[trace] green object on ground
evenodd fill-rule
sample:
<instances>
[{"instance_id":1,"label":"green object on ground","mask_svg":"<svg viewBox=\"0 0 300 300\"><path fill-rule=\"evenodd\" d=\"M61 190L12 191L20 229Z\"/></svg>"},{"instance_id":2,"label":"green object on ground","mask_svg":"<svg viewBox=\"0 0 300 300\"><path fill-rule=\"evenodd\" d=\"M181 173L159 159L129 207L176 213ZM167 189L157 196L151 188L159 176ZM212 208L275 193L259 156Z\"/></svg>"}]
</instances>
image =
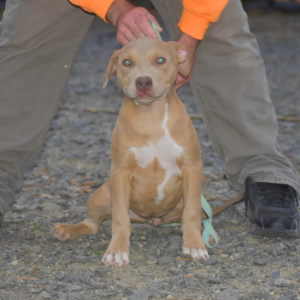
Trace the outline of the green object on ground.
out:
<instances>
[{"instance_id":1,"label":"green object on ground","mask_svg":"<svg viewBox=\"0 0 300 300\"><path fill-rule=\"evenodd\" d=\"M202 236L205 244L208 248L213 248L217 246L218 244L218 237L212 225L212 211L210 206L206 199L205 199L203 195L201 195L201 198L202 208L207 215L208 217L209 218L202 221L204 228ZM215 244L213 245L210 244L209 241L210 236L212 236L215 241Z\"/></svg>"},{"instance_id":2,"label":"green object on ground","mask_svg":"<svg viewBox=\"0 0 300 300\"><path fill-rule=\"evenodd\" d=\"M104 255L102 254L90 246L88 247L94 252L99 255Z\"/></svg>"},{"instance_id":3,"label":"green object on ground","mask_svg":"<svg viewBox=\"0 0 300 300\"><path fill-rule=\"evenodd\" d=\"M203 195L201 195L201 198L202 208L207 215L208 217L209 218L202 221L204 229L203 232L202 237L205 244L207 248L213 248L217 246L218 244L218 237L212 225L212 211L210 206L206 199L205 199ZM166 224L162 226L167 226L176 227L181 226L181 223L169 223L171 224ZM216 244L212 245L208 242L211 235L215 241L215 243Z\"/></svg>"}]
</instances>

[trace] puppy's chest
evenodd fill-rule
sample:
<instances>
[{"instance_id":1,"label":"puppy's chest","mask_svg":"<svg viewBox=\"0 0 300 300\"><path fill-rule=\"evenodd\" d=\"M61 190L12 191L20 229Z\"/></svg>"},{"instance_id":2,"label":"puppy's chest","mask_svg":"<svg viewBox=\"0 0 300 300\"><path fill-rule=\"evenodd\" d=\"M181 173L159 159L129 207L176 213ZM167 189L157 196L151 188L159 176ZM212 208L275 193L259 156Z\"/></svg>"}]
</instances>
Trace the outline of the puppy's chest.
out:
<instances>
[{"instance_id":1,"label":"puppy's chest","mask_svg":"<svg viewBox=\"0 0 300 300\"><path fill-rule=\"evenodd\" d=\"M164 134L155 144L151 141L147 141L147 145L143 147L133 147L130 149L132 153L134 153L136 160L138 166L142 168L146 168L149 164L153 162L156 158L161 167L167 171L175 172L176 171L180 171L176 159L180 157L184 149L176 143L169 134Z\"/></svg>"},{"instance_id":2,"label":"puppy's chest","mask_svg":"<svg viewBox=\"0 0 300 300\"><path fill-rule=\"evenodd\" d=\"M137 165L141 168L147 170L148 174L147 182L148 186L152 186L155 187L156 194L155 201L159 202L169 193L165 188L172 175L180 175L181 173L180 169L177 163L183 152L183 147L178 144L171 136L167 127L168 117L168 109L166 109L166 113L163 122L162 126L164 134L155 142L148 140L145 146L141 147L133 147L129 150L134 154ZM151 176L150 172L156 172L158 171L157 176ZM159 167L155 168L156 164L160 165ZM153 182L148 181L152 177Z\"/></svg>"}]
</instances>

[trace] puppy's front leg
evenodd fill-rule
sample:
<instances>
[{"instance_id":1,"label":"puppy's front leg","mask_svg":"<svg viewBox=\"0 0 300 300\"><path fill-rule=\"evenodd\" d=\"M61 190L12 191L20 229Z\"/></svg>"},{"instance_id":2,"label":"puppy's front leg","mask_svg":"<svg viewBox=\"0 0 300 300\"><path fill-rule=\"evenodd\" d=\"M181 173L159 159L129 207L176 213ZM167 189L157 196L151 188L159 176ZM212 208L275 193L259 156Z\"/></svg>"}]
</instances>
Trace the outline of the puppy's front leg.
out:
<instances>
[{"instance_id":1,"label":"puppy's front leg","mask_svg":"<svg viewBox=\"0 0 300 300\"><path fill-rule=\"evenodd\" d=\"M202 183L203 176L202 175L202 163L200 162L193 165L186 166L183 172L183 188L184 208L182 218L183 244L183 252L192 256L195 260L204 259L208 259L209 257L201 235L201 217L202 207L201 203Z\"/></svg>"},{"instance_id":2,"label":"puppy's front leg","mask_svg":"<svg viewBox=\"0 0 300 300\"><path fill-rule=\"evenodd\" d=\"M111 171L110 183L111 185L112 207L112 238L109 246L103 258L103 262L108 266L113 264L118 267L129 264L129 249L130 245L129 240L131 232L131 225L129 213L129 206L131 190L131 182L130 177L127 171L118 169L112 166Z\"/></svg>"}]
</instances>

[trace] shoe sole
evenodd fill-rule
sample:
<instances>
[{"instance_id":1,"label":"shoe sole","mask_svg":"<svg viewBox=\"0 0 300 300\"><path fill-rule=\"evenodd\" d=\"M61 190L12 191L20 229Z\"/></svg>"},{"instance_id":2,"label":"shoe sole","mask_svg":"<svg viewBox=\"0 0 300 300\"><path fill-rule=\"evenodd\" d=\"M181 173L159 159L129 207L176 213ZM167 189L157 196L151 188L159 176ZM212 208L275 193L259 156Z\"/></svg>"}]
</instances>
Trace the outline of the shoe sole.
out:
<instances>
[{"instance_id":1,"label":"shoe sole","mask_svg":"<svg viewBox=\"0 0 300 300\"><path fill-rule=\"evenodd\" d=\"M299 238L300 234L300 233L299 229L291 230L280 230L276 229L264 228L259 227L255 224L252 224L252 232L254 235L258 235L268 237L277 238L275 237L286 238Z\"/></svg>"},{"instance_id":2,"label":"shoe sole","mask_svg":"<svg viewBox=\"0 0 300 300\"><path fill-rule=\"evenodd\" d=\"M300 232L299 228L298 228L294 230L270 228L264 228L257 226L254 222L254 217L250 210L247 211L247 216L246 216L252 224L252 234L267 237L278 238L276 237L285 238L299 238L300 236Z\"/></svg>"}]
</instances>

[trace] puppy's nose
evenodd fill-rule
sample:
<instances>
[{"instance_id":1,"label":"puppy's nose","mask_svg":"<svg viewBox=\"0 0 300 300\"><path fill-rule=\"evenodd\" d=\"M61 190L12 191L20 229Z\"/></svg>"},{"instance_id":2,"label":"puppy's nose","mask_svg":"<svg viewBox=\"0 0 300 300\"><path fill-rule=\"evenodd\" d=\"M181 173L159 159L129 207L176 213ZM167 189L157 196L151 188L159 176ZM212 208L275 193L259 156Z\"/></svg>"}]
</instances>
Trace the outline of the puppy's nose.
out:
<instances>
[{"instance_id":1,"label":"puppy's nose","mask_svg":"<svg viewBox=\"0 0 300 300\"><path fill-rule=\"evenodd\" d=\"M136 87L139 91L141 91L145 92L151 89L152 85L152 80L151 78L147 76L148 77L139 77L137 78L135 83Z\"/></svg>"}]
</instances>

